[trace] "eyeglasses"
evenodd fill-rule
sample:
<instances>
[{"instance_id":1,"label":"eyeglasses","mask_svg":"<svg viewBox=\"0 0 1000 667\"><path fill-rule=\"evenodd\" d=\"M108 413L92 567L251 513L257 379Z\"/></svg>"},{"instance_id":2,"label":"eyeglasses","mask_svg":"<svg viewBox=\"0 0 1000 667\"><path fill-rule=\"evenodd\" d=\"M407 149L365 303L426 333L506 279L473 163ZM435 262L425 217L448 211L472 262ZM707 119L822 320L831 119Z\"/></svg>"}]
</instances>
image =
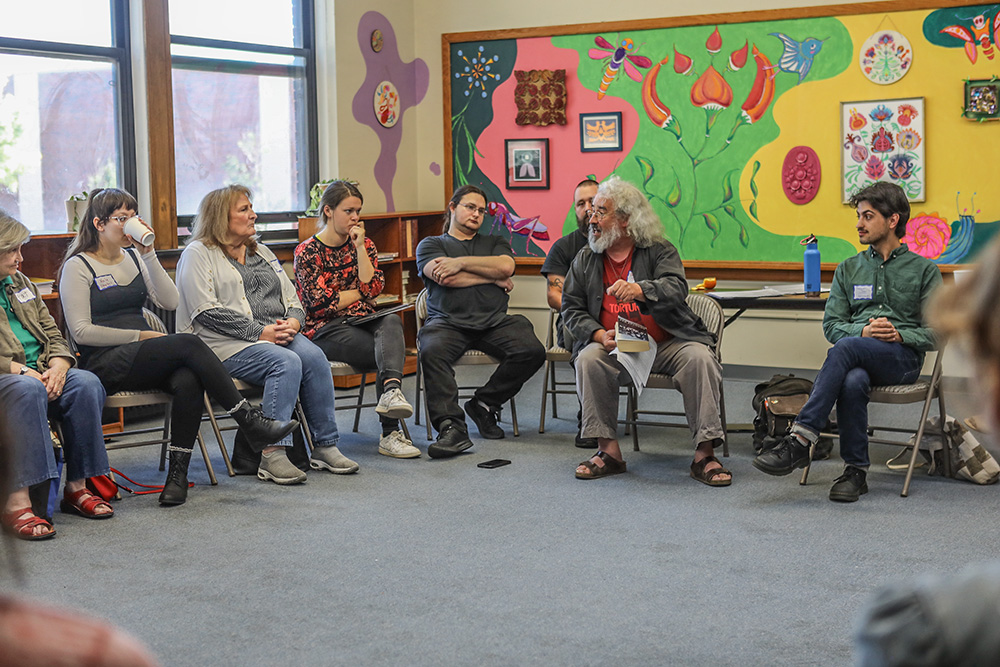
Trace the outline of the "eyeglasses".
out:
<instances>
[{"instance_id":1,"label":"eyeglasses","mask_svg":"<svg viewBox=\"0 0 1000 667\"><path fill-rule=\"evenodd\" d=\"M107 219L110 221L115 221L119 223L119 224L123 224L133 216L112 216Z\"/></svg>"},{"instance_id":2,"label":"eyeglasses","mask_svg":"<svg viewBox=\"0 0 1000 667\"><path fill-rule=\"evenodd\" d=\"M481 217L485 217L488 212L487 208L477 207L476 205L469 203L464 204L460 204L472 213L476 213L478 212Z\"/></svg>"},{"instance_id":3,"label":"eyeglasses","mask_svg":"<svg viewBox=\"0 0 1000 667\"><path fill-rule=\"evenodd\" d=\"M592 210L590 214L591 219L595 220L596 222L600 222L613 212L608 210L603 207L599 207Z\"/></svg>"}]
</instances>

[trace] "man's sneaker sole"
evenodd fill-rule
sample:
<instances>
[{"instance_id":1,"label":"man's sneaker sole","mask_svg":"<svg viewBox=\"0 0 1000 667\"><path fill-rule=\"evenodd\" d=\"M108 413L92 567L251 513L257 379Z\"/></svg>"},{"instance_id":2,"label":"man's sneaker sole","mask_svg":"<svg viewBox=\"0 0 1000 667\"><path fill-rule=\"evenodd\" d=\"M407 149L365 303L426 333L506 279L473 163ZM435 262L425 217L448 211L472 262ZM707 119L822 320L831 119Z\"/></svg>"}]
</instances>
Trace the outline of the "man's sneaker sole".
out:
<instances>
[{"instance_id":1,"label":"man's sneaker sole","mask_svg":"<svg viewBox=\"0 0 1000 667\"><path fill-rule=\"evenodd\" d=\"M402 406L398 405L384 410L380 410L378 405L375 409L375 411L379 416L391 419L409 419L413 414L413 410L412 406Z\"/></svg>"},{"instance_id":2,"label":"man's sneaker sole","mask_svg":"<svg viewBox=\"0 0 1000 667\"><path fill-rule=\"evenodd\" d=\"M797 469L806 467L808 460L808 455L806 458L796 463L791 468L773 468L760 463L758 459L755 458L752 462L753 467L767 474L774 476L785 476L793 472Z\"/></svg>"},{"instance_id":3,"label":"man's sneaker sole","mask_svg":"<svg viewBox=\"0 0 1000 667\"><path fill-rule=\"evenodd\" d=\"M394 458L403 459L419 458L421 455L419 449L413 448L415 451L411 453L394 453L380 447L378 450L379 454Z\"/></svg>"},{"instance_id":4,"label":"man's sneaker sole","mask_svg":"<svg viewBox=\"0 0 1000 667\"><path fill-rule=\"evenodd\" d=\"M868 491L868 487L866 483L859 489L857 494L838 492L840 493L835 492L831 489L829 496L830 500L836 502L855 502L859 499L860 495L865 495Z\"/></svg>"},{"instance_id":5,"label":"man's sneaker sole","mask_svg":"<svg viewBox=\"0 0 1000 667\"><path fill-rule=\"evenodd\" d=\"M427 453L430 458L446 458L453 457L470 448L475 444L470 440L466 440L465 442L459 443L455 448L440 448L433 444L428 447Z\"/></svg>"},{"instance_id":6,"label":"man's sneaker sole","mask_svg":"<svg viewBox=\"0 0 1000 667\"><path fill-rule=\"evenodd\" d=\"M474 402L477 399L471 399L464 404L464 410L476 425L482 437L486 439L497 440L506 438L504 432L498 424L487 421L489 417L484 415L480 416L480 410L486 412L485 410L476 406Z\"/></svg>"},{"instance_id":7,"label":"man's sneaker sole","mask_svg":"<svg viewBox=\"0 0 1000 667\"><path fill-rule=\"evenodd\" d=\"M299 476L288 478L283 478L277 477L267 471L262 469L258 469L257 475L260 480L273 482L280 485L292 485L305 482L307 478L306 474L302 472Z\"/></svg>"}]
</instances>

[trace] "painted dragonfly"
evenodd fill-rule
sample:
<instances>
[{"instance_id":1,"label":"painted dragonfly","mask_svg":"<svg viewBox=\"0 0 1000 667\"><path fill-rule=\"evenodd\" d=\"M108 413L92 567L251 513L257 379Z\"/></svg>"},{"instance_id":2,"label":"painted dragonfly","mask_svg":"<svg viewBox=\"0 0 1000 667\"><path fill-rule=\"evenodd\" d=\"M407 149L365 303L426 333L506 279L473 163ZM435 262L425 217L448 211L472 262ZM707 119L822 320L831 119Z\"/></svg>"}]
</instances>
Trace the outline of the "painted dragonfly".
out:
<instances>
[{"instance_id":1,"label":"painted dragonfly","mask_svg":"<svg viewBox=\"0 0 1000 667\"><path fill-rule=\"evenodd\" d=\"M595 42L601 49L589 49L589 55L593 60L608 60L598 92L598 99L602 99L606 94L609 86L620 73L621 68L631 78L636 81L641 81L643 77L636 67L649 68L653 64L651 58L633 54L637 49L634 42L631 38L625 38L621 41L620 46L616 47L601 36L595 36Z\"/></svg>"}]
</instances>

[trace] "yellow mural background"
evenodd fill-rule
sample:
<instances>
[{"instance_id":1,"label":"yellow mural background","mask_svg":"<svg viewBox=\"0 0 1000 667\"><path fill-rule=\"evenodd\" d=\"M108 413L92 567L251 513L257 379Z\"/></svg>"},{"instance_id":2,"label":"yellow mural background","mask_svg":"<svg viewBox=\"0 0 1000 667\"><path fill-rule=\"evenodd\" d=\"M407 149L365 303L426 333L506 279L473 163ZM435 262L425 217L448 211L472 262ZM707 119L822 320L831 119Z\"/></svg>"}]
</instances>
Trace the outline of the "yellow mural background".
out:
<instances>
[{"instance_id":1,"label":"yellow mural background","mask_svg":"<svg viewBox=\"0 0 1000 667\"><path fill-rule=\"evenodd\" d=\"M923 36L923 21L930 11L903 12L839 17L853 39L853 54L849 69L831 79L803 83L780 96L772 111L781 133L775 141L759 150L746 166L741 177L741 193L748 193L754 160L762 164L755 181L760 189L757 205L760 225L775 234L831 236L845 239L860 249L854 229L856 213L841 201L841 153L840 102L921 97L925 98L926 202L911 202L911 216L935 212L950 223L956 221L962 209L983 211L975 217L980 222L1000 221L1000 206L997 182L1000 160L1000 122L977 122L961 118L965 79L989 78L1000 71L1000 55L991 61L980 51L976 65L971 64L962 48L944 48L928 43ZM866 79L858 65L858 48L878 29L893 29L903 34L911 44L913 55L911 71L893 85L878 85ZM816 197L807 205L795 205L785 197L781 184L781 167L788 150L801 144L814 148L821 162L822 180ZM961 192L958 211L955 204L956 193ZM974 209L970 199L976 193ZM779 72L778 77L793 76Z\"/></svg>"}]
</instances>

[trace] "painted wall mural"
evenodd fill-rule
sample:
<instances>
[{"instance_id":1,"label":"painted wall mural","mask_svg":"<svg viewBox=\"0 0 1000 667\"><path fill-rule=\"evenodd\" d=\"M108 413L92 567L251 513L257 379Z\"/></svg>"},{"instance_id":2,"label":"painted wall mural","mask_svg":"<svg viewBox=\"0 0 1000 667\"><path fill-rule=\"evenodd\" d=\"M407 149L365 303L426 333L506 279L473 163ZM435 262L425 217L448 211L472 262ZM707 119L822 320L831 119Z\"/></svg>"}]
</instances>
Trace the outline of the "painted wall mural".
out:
<instances>
[{"instance_id":1,"label":"painted wall mural","mask_svg":"<svg viewBox=\"0 0 1000 667\"><path fill-rule=\"evenodd\" d=\"M543 255L560 234L576 228L571 203L573 187L589 173L602 179L614 173L643 189L684 259L732 261L801 261L800 238L816 233L824 261L840 261L858 251L854 212L842 203L846 196L876 177L902 184L912 202L912 247L940 264L966 261L993 233L993 229L1000 210L990 172L1000 161L1000 143L981 134L992 127L961 118L965 78L986 78L996 33L976 31L977 24L995 25L1000 8L988 6L872 14L452 43L450 65L452 124L451 183L479 183L497 204L493 227L513 236L518 255ZM517 126L514 70L566 70L567 125ZM549 190L506 189L504 147L506 140L549 139ZM580 115L620 113L621 151L587 152L580 149ZM847 101L865 117L865 128L841 132L841 105ZM949 26L963 25L967 24L979 65L973 63L967 40ZM785 162L791 154L808 154L808 170ZM823 168L842 178L818 178ZM954 221L936 213L954 210ZM978 192L975 203L961 192ZM884 106L892 118L876 117ZM868 54L857 51L868 42Z\"/></svg>"},{"instance_id":2,"label":"painted wall mural","mask_svg":"<svg viewBox=\"0 0 1000 667\"><path fill-rule=\"evenodd\" d=\"M429 86L429 70L425 62L419 59L406 63L401 60L395 34L391 24L385 16L375 11L369 11L360 18L357 34L358 46L364 58L366 69L366 78L353 98L352 109L355 120L371 128L378 135L380 150L374 169L375 180L385 196L387 211L395 211L392 187L397 167L397 156L402 136L402 119L406 110L419 104L426 94ZM381 36L376 41L375 32Z\"/></svg>"}]
</instances>

